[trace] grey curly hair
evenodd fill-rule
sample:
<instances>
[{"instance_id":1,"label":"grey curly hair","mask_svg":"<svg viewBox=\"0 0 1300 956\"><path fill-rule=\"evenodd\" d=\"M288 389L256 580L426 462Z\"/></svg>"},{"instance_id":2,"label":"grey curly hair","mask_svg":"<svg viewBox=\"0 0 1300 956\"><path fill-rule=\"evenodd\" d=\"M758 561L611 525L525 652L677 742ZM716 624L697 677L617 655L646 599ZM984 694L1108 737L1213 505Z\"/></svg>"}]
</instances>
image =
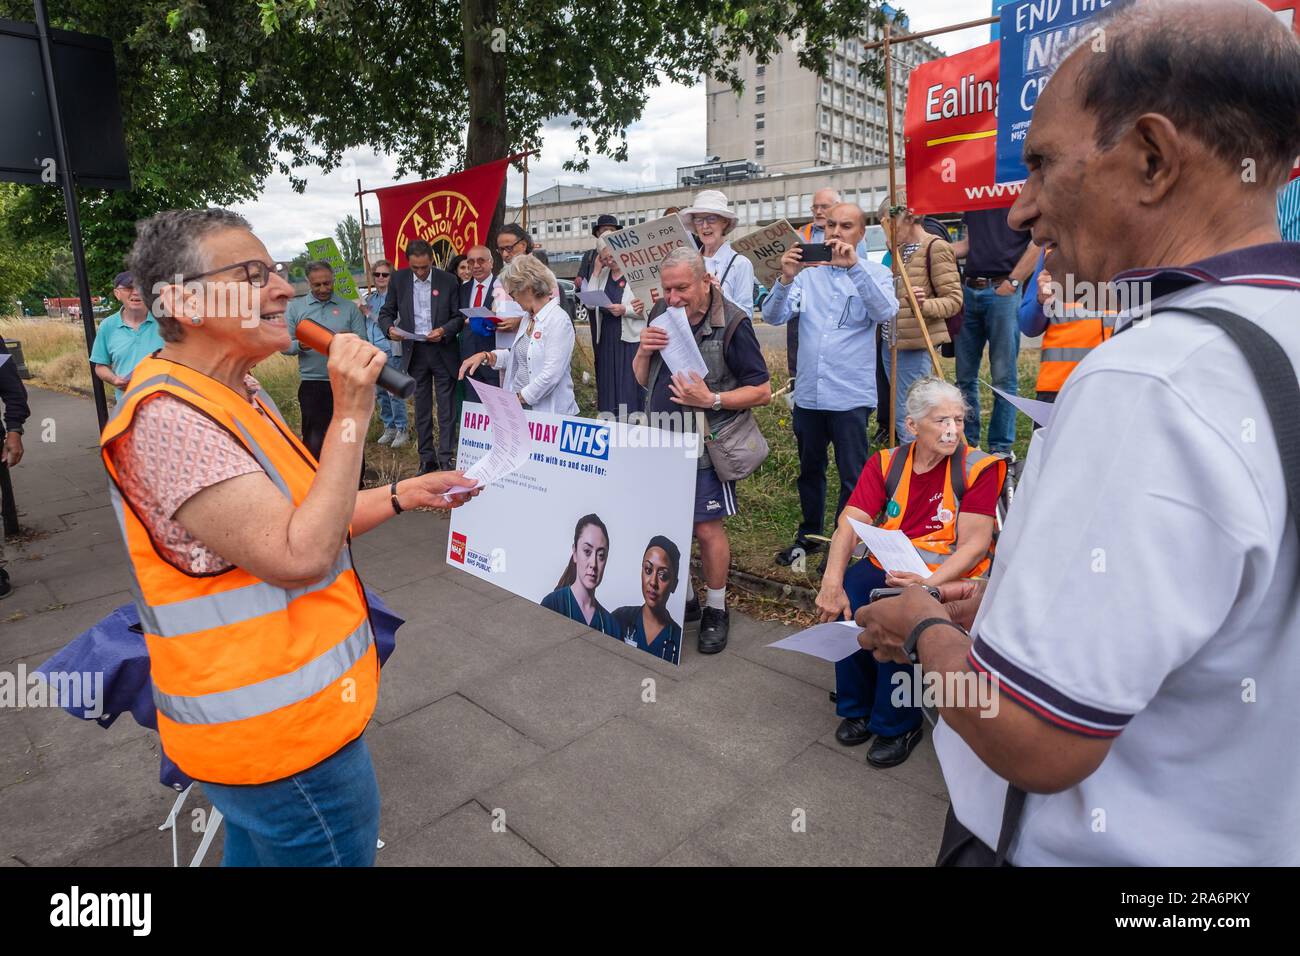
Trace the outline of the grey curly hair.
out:
<instances>
[{"instance_id":1,"label":"grey curly hair","mask_svg":"<svg viewBox=\"0 0 1300 956\"><path fill-rule=\"evenodd\" d=\"M239 214L222 208L166 210L136 223L137 237L129 255L127 264L148 306L158 323L161 336L167 342L178 342L184 337L183 327L175 317L158 314L155 309L160 290L176 281L177 276L190 276L206 271L210 266L200 244L201 240L212 233L232 229L252 230L249 222Z\"/></svg>"}]
</instances>

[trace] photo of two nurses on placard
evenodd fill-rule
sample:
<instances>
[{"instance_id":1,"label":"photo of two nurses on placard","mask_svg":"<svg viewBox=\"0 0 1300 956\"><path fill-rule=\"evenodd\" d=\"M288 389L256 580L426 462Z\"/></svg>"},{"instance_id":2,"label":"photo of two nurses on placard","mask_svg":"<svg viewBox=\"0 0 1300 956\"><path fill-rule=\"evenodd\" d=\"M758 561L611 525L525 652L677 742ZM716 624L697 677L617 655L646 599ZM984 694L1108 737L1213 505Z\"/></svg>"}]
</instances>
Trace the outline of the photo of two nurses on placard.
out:
<instances>
[{"instance_id":1,"label":"photo of two nurses on placard","mask_svg":"<svg viewBox=\"0 0 1300 956\"><path fill-rule=\"evenodd\" d=\"M663 535L654 535L645 546L641 559L641 580L642 604L621 607L611 612L602 606L595 593L604 578L610 545L608 529L598 515L588 514L579 519L575 529L570 559L554 590L540 601L542 606L676 664L680 653L682 627L669 616L668 601L679 585L681 557L679 547Z\"/></svg>"}]
</instances>

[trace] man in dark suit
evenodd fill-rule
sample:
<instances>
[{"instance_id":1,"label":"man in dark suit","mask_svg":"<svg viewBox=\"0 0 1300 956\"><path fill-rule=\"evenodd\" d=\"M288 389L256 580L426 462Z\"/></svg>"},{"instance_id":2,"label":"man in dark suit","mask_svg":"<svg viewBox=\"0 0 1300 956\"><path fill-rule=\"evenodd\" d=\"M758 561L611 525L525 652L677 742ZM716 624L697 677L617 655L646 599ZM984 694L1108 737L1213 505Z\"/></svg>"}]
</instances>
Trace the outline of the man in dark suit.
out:
<instances>
[{"instance_id":1,"label":"man in dark suit","mask_svg":"<svg viewBox=\"0 0 1300 956\"><path fill-rule=\"evenodd\" d=\"M451 274L432 267L432 249L426 241L414 240L406 248L408 267L395 272L391 278L389 292L379 315L380 329L401 348L402 370L416 379L415 412L421 473L452 469L454 450L454 395L460 361L457 339L463 320L456 304L459 292L457 279ZM438 434L436 454L433 435L433 403L437 400Z\"/></svg>"},{"instance_id":2,"label":"man in dark suit","mask_svg":"<svg viewBox=\"0 0 1300 956\"><path fill-rule=\"evenodd\" d=\"M493 262L492 253L488 247L480 245L467 250L466 258L472 278L460 285L456 307L460 309L474 307L492 308L496 278L492 271ZM495 333L478 331L487 329L487 322L466 320L460 338L460 353L462 361L472 355L496 349ZM472 379L495 386L499 385L499 372L483 363L473 372ZM471 376L465 379L466 401L478 401L471 383Z\"/></svg>"}]
</instances>

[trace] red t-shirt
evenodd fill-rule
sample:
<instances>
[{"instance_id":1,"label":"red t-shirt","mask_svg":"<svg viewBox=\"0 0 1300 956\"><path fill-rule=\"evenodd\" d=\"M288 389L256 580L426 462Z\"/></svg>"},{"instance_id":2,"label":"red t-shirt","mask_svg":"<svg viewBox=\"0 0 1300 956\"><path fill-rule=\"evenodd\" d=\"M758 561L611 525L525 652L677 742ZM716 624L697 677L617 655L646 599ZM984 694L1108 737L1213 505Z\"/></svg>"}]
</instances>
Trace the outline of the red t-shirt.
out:
<instances>
[{"instance_id":1,"label":"red t-shirt","mask_svg":"<svg viewBox=\"0 0 1300 956\"><path fill-rule=\"evenodd\" d=\"M911 539L919 538L944 527L937 514L942 505L945 478L950 466L946 459L925 473L914 473L911 478L907 507L902 517L901 530ZM880 454L876 453L867 463L847 504L869 514L873 520L886 505L885 483L881 468ZM961 502L961 511L991 516L995 515L999 490L996 466L988 466L966 491ZM903 447L898 453L907 453Z\"/></svg>"}]
</instances>

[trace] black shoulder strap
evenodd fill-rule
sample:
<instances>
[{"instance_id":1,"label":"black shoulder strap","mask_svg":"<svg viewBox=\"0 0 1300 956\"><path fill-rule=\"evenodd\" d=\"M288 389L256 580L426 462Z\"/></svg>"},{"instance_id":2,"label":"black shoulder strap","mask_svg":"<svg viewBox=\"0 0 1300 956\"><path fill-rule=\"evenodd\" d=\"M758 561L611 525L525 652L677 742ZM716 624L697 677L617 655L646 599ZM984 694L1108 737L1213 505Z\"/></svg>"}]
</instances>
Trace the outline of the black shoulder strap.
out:
<instances>
[{"instance_id":1,"label":"black shoulder strap","mask_svg":"<svg viewBox=\"0 0 1300 956\"><path fill-rule=\"evenodd\" d=\"M1153 315L1162 312L1179 312L1197 316L1219 327L1240 349L1255 377L1272 424L1281 462L1291 515L1300 534L1300 422L1293 413L1300 405L1300 385L1295 368L1286 352L1274 337L1257 324L1237 314L1213 307L1173 307L1154 310ZM1004 813L995 856L995 865L1003 866L1022 813L1026 795L1017 787L1009 784L1004 807Z\"/></svg>"},{"instance_id":2,"label":"black shoulder strap","mask_svg":"<svg viewBox=\"0 0 1300 956\"><path fill-rule=\"evenodd\" d=\"M905 469L910 450L906 444L895 448L891 457L890 465L885 480L885 495L886 505L892 500L900 482Z\"/></svg>"},{"instance_id":3,"label":"black shoulder strap","mask_svg":"<svg viewBox=\"0 0 1300 956\"><path fill-rule=\"evenodd\" d=\"M729 262L722 275L718 280L718 285L720 289L736 260L740 258L740 254L733 250L733 256Z\"/></svg>"},{"instance_id":4,"label":"black shoulder strap","mask_svg":"<svg viewBox=\"0 0 1300 956\"><path fill-rule=\"evenodd\" d=\"M1294 412L1300 406L1300 386L1295 368L1286 352L1273 336L1256 323L1234 313L1211 307L1176 307L1156 310L1188 313L1206 320L1222 329L1243 354L1255 377L1272 424L1280 458L1291 513L1300 534L1300 422Z\"/></svg>"},{"instance_id":5,"label":"black shoulder strap","mask_svg":"<svg viewBox=\"0 0 1300 956\"><path fill-rule=\"evenodd\" d=\"M966 490L966 458L970 448L963 442L955 453L949 457L950 467L950 476L956 505L959 507Z\"/></svg>"}]
</instances>

